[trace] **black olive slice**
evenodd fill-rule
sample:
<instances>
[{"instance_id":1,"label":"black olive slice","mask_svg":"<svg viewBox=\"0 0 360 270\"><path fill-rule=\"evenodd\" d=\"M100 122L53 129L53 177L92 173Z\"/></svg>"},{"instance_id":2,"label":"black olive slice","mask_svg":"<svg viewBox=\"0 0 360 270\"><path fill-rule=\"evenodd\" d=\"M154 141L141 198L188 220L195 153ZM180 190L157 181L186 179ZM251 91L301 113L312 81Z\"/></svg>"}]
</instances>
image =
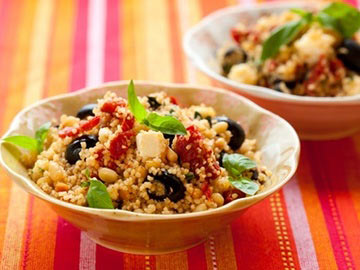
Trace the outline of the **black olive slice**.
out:
<instances>
[{"instance_id":1,"label":"black olive slice","mask_svg":"<svg viewBox=\"0 0 360 270\"><path fill-rule=\"evenodd\" d=\"M98 140L97 136L91 135L84 135L75 139L68 145L65 153L65 157L67 161L71 164L75 164L80 158L79 154L82 149L81 145L82 141L86 143L86 148L91 148L95 146Z\"/></svg>"},{"instance_id":2,"label":"black olive slice","mask_svg":"<svg viewBox=\"0 0 360 270\"><path fill-rule=\"evenodd\" d=\"M155 97L147 96L149 105L150 105L150 108L154 110L157 110L161 105L156 99Z\"/></svg>"},{"instance_id":3,"label":"black olive slice","mask_svg":"<svg viewBox=\"0 0 360 270\"><path fill-rule=\"evenodd\" d=\"M158 195L153 193L151 193L148 189L147 192L150 198L158 201L162 201L166 198L169 198L171 201L176 202L184 198L185 196L185 188L183 184L180 179L176 176L168 173L169 172L164 171L163 174L159 175L151 175L154 179L154 180L159 182L164 185L165 191L166 192L162 195Z\"/></svg>"},{"instance_id":4,"label":"black olive slice","mask_svg":"<svg viewBox=\"0 0 360 270\"><path fill-rule=\"evenodd\" d=\"M232 135L230 140L229 145L232 150L236 150L239 149L245 140L245 132L243 128L242 128L240 124L233 120L232 120L225 116L219 116L221 117L216 117L217 122L224 122L228 123L228 129L231 133Z\"/></svg>"},{"instance_id":5,"label":"black olive slice","mask_svg":"<svg viewBox=\"0 0 360 270\"><path fill-rule=\"evenodd\" d=\"M88 105L84 105L78 112L76 116L81 119L84 119L89 116L94 116L93 109L98 105L96 104L86 104Z\"/></svg>"}]
</instances>

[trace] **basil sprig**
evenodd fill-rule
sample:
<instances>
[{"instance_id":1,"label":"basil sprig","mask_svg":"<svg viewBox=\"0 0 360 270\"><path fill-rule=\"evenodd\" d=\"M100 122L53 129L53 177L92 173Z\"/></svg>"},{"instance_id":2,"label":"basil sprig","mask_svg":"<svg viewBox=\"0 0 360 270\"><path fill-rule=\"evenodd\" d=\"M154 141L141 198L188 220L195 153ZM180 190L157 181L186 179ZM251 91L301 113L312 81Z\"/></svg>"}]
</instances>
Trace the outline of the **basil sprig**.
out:
<instances>
[{"instance_id":1,"label":"basil sprig","mask_svg":"<svg viewBox=\"0 0 360 270\"><path fill-rule=\"evenodd\" d=\"M285 45L291 42L309 22L311 16L304 16L303 18L297 21L293 21L286 24L275 29L272 33L264 42L262 46L262 52L260 60L264 61L269 58L271 58L278 54L279 50L280 50L281 46Z\"/></svg>"},{"instance_id":2,"label":"basil sprig","mask_svg":"<svg viewBox=\"0 0 360 270\"><path fill-rule=\"evenodd\" d=\"M240 190L246 194L250 195L254 195L259 189L259 185L255 182L250 179L245 177L242 175L244 171L255 168L256 167L256 163L247 157L240 154L224 154L222 159L222 163L224 167L227 171L229 175L229 181L235 188Z\"/></svg>"},{"instance_id":3,"label":"basil sprig","mask_svg":"<svg viewBox=\"0 0 360 270\"><path fill-rule=\"evenodd\" d=\"M317 19L323 26L331 28L342 34L345 38L349 38L353 36L355 32L359 31L360 25L360 12L355 8L345 3L335 2L328 5L317 14Z\"/></svg>"},{"instance_id":4,"label":"basil sprig","mask_svg":"<svg viewBox=\"0 0 360 270\"><path fill-rule=\"evenodd\" d=\"M102 182L95 178L90 177L89 171L90 170L86 169L85 174L89 181L87 182L83 182L80 186L84 187L88 186L89 188L87 194L87 200L89 207L93 208L108 209L114 209L109 193L107 191L106 187Z\"/></svg>"},{"instance_id":5,"label":"basil sprig","mask_svg":"<svg viewBox=\"0 0 360 270\"><path fill-rule=\"evenodd\" d=\"M128 98L129 108L132 113L137 121L144 124L153 130L161 132L165 134L175 135L177 134L182 135L186 135L186 130L182 123L177 119L172 116L168 115L166 116L162 116L154 112L148 113L143 105L141 104L136 95L133 81L131 81L128 87Z\"/></svg>"},{"instance_id":6,"label":"basil sprig","mask_svg":"<svg viewBox=\"0 0 360 270\"><path fill-rule=\"evenodd\" d=\"M4 141L13 144L30 151L33 152L41 153L43 149L43 145L48 133L52 123L48 122L39 127L35 134L35 138L23 135L16 135L7 137L2 140Z\"/></svg>"},{"instance_id":7,"label":"basil sprig","mask_svg":"<svg viewBox=\"0 0 360 270\"><path fill-rule=\"evenodd\" d=\"M276 56L282 46L288 44L293 41L302 30L314 22L319 22L322 26L333 29L339 33L345 38L351 38L360 28L360 12L355 8L345 3L335 2L328 5L323 9L319 11L316 15L301 9L292 9L291 11L303 17L299 20L290 22L275 29L267 39L262 43L262 52L260 60L264 61L269 58Z\"/></svg>"}]
</instances>

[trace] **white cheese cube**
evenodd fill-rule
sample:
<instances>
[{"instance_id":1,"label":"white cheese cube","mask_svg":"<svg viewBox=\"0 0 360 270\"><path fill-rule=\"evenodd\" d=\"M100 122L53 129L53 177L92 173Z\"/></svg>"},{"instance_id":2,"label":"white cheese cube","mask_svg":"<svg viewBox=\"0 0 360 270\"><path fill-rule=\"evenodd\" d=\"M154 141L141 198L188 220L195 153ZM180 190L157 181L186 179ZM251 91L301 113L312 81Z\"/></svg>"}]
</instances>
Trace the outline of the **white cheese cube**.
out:
<instances>
[{"instance_id":1,"label":"white cheese cube","mask_svg":"<svg viewBox=\"0 0 360 270\"><path fill-rule=\"evenodd\" d=\"M136 140L137 148L141 156L145 158L151 158L160 157L165 153L167 145L167 142L161 132L157 132L153 131L149 130L151 131L141 131L138 135L137 133Z\"/></svg>"},{"instance_id":2,"label":"white cheese cube","mask_svg":"<svg viewBox=\"0 0 360 270\"><path fill-rule=\"evenodd\" d=\"M234 65L231 69L229 75L228 73L228 78L237 81L241 83L255 85L258 79L257 71L256 68L245 63L241 63L241 64Z\"/></svg>"}]
</instances>

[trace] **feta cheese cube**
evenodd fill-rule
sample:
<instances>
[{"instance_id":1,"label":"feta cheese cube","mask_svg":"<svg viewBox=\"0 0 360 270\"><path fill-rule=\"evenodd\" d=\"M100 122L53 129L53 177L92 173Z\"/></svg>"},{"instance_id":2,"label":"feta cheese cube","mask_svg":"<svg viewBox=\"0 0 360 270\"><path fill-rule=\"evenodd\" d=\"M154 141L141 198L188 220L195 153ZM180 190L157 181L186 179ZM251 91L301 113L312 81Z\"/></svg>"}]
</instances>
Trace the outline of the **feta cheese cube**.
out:
<instances>
[{"instance_id":1,"label":"feta cheese cube","mask_svg":"<svg viewBox=\"0 0 360 270\"><path fill-rule=\"evenodd\" d=\"M137 133L136 140L137 148L141 156L145 158L151 158L160 157L165 153L167 145L167 140L166 140L161 132L151 131L141 131L138 135Z\"/></svg>"}]
</instances>

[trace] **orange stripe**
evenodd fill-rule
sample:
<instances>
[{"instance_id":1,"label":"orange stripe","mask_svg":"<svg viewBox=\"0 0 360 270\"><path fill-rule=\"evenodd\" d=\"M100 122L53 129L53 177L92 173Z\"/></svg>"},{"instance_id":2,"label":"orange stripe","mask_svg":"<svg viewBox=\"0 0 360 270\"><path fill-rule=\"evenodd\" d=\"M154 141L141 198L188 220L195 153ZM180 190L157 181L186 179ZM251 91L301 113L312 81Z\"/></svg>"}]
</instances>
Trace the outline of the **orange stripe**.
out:
<instances>
[{"instance_id":1,"label":"orange stripe","mask_svg":"<svg viewBox=\"0 0 360 270\"><path fill-rule=\"evenodd\" d=\"M162 255L156 256L156 269L159 270L173 269L182 270L186 270L188 269L187 260L187 256L185 252L177 252L179 253L174 253L166 255Z\"/></svg>"},{"instance_id":2,"label":"orange stripe","mask_svg":"<svg viewBox=\"0 0 360 270\"><path fill-rule=\"evenodd\" d=\"M56 5L54 17L54 25L51 38L49 52L48 68L45 85L45 91L44 96L52 96L67 92L69 87L70 73L70 64L71 60L75 14L74 15L75 7L75 2L71 0L58 0Z\"/></svg>"},{"instance_id":3,"label":"orange stripe","mask_svg":"<svg viewBox=\"0 0 360 270\"><path fill-rule=\"evenodd\" d=\"M181 45L181 39L179 21L179 16L175 1L168 1L168 18L170 25L170 30L169 32L171 44L172 59L173 77L173 82L184 82L184 56L183 51Z\"/></svg>"},{"instance_id":4,"label":"orange stripe","mask_svg":"<svg viewBox=\"0 0 360 270\"><path fill-rule=\"evenodd\" d=\"M320 269L336 269L337 266L334 255L332 251L332 247L327 228L323 214L320 202L318 198L316 189L313 181L310 181L312 178L310 170L310 165L306 157L307 148L302 147L302 152L299 164L301 164L297 171L297 175L303 199L304 207L306 211L307 217L315 248Z\"/></svg>"}]
</instances>

